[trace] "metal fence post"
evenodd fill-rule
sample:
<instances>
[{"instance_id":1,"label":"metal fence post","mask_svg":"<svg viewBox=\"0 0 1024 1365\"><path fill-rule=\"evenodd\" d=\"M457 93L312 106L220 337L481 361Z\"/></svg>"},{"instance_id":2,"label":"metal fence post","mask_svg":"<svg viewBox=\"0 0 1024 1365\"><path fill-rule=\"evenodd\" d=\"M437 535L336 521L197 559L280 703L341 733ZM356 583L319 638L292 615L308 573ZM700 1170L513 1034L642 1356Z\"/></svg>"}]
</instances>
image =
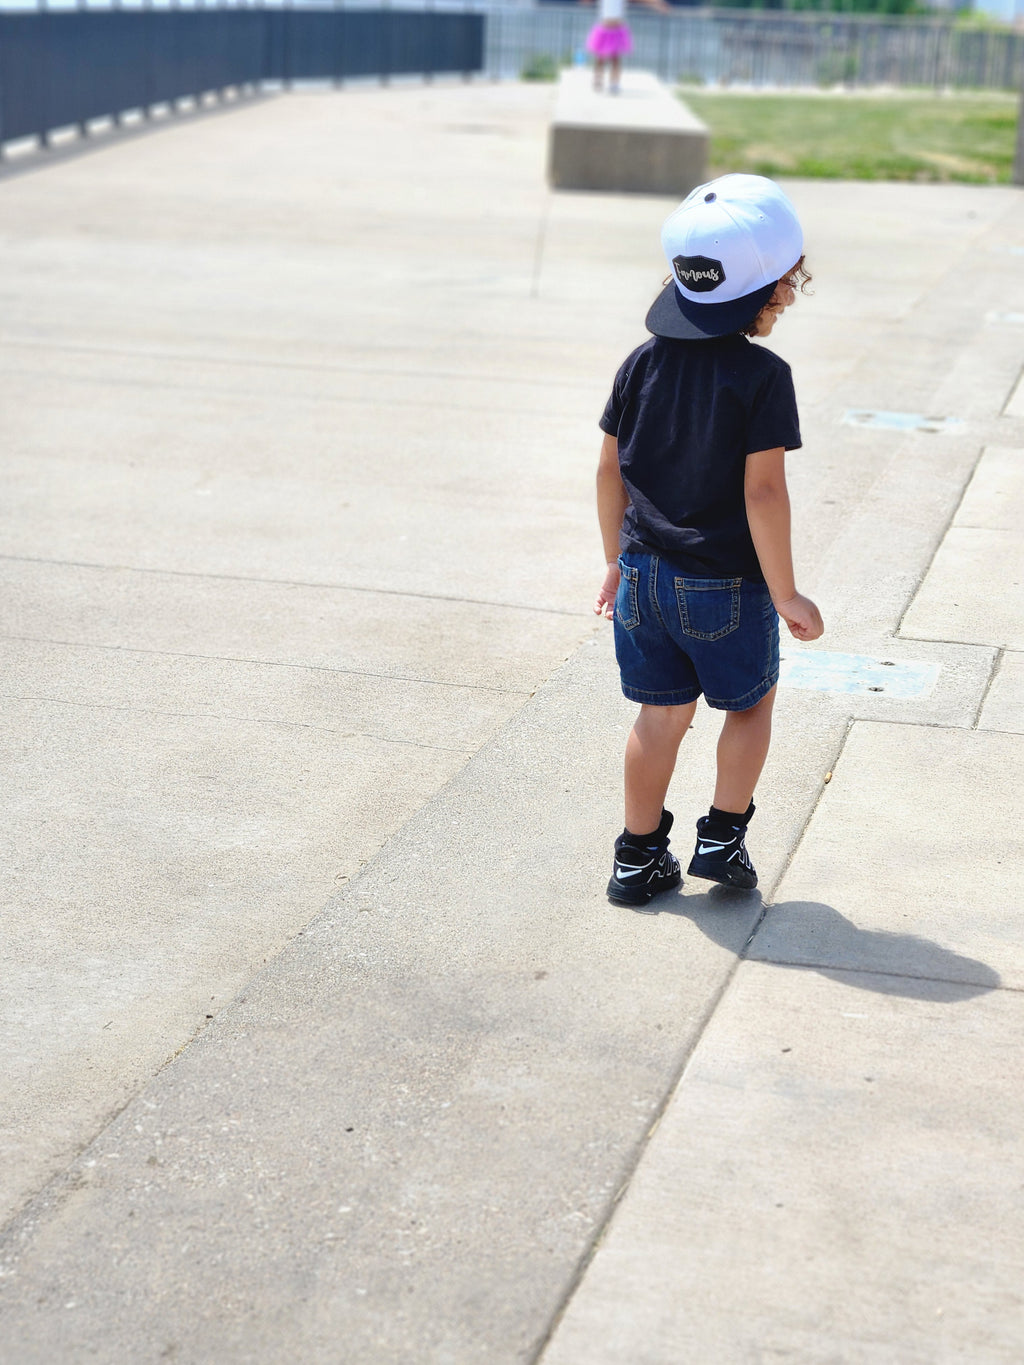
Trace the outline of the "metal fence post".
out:
<instances>
[{"instance_id":1,"label":"metal fence post","mask_svg":"<svg viewBox=\"0 0 1024 1365\"><path fill-rule=\"evenodd\" d=\"M261 19L261 70L258 78L254 85L254 93L262 95L272 78L274 49L270 21L266 12L265 0L252 0L254 7L260 11Z\"/></svg>"},{"instance_id":2,"label":"metal fence post","mask_svg":"<svg viewBox=\"0 0 1024 1365\"><path fill-rule=\"evenodd\" d=\"M154 67L153 57L154 37L152 27L152 18L147 18L146 23L146 29L144 45L145 59L144 85L145 89L142 111L145 120L152 120L153 114ZM153 0L143 0L143 12L151 16L153 9ZM84 8L83 0L79 0L80 7Z\"/></svg>"},{"instance_id":3,"label":"metal fence post","mask_svg":"<svg viewBox=\"0 0 1024 1365\"><path fill-rule=\"evenodd\" d=\"M344 31L345 19L342 10L342 0L332 0L332 6L335 19L335 25L334 44L332 49L334 71L332 77L332 84L334 88L339 88L343 84L345 59L344 44Z\"/></svg>"},{"instance_id":4,"label":"metal fence post","mask_svg":"<svg viewBox=\"0 0 1024 1365\"><path fill-rule=\"evenodd\" d=\"M421 50L423 54L421 60L423 68L421 75L425 84L431 83L433 79L433 65L434 49L431 35L427 26L429 22L425 17L434 11L434 0L424 0L423 12L424 16L424 26L422 32Z\"/></svg>"},{"instance_id":5,"label":"metal fence post","mask_svg":"<svg viewBox=\"0 0 1024 1365\"><path fill-rule=\"evenodd\" d=\"M223 67L216 77L217 83L213 93L216 103L221 104L226 101L227 86L221 82L225 81ZM224 10L227 6L227 0L216 0L215 6L217 10Z\"/></svg>"},{"instance_id":6,"label":"metal fence post","mask_svg":"<svg viewBox=\"0 0 1024 1365\"><path fill-rule=\"evenodd\" d=\"M3 125L4 109L4 92L3 81L4 77L3 52L3 27L4 19L0 14L0 162L4 157L4 129Z\"/></svg>"},{"instance_id":7,"label":"metal fence post","mask_svg":"<svg viewBox=\"0 0 1024 1365\"><path fill-rule=\"evenodd\" d=\"M39 135L41 146L48 149L51 145L51 135L48 120L53 102L50 97L51 83L51 74L50 63L48 59L49 51L49 45L44 42L44 51L48 54L45 63L45 75L42 83L46 91L45 105L46 111L44 118L46 124ZM46 0L37 0L37 10L41 17L47 14L47 5Z\"/></svg>"},{"instance_id":8,"label":"metal fence post","mask_svg":"<svg viewBox=\"0 0 1024 1365\"><path fill-rule=\"evenodd\" d=\"M488 12L484 18L484 54L485 70L489 60L491 65L490 75L493 82L501 79L501 55L503 38L501 9L497 8Z\"/></svg>"},{"instance_id":9,"label":"metal fence post","mask_svg":"<svg viewBox=\"0 0 1024 1365\"><path fill-rule=\"evenodd\" d=\"M113 110L111 116L115 127L120 127L123 123L123 110ZM122 8L121 0L109 0L111 10L116 11Z\"/></svg>"},{"instance_id":10,"label":"metal fence post","mask_svg":"<svg viewBox=\"0 0 1024 1365\"><path fill-rule=\"evenodd\" d=\"M88 122L84 120L80 120L77 125L79 136L86 138L89 134ZM87 0L76 0L76 11L83 12L88 9Z\"/></svg>"},{"instance_id":11,"label":"metal fence post","mask_svg":"<svg viewBox=\"0 0 1024 1365\"><path fill-rule=\"evenodd\" d=\"M1012 179L1014 184L1024 186L1024 82L1022 82L1018 116L1016 152Z\"/></svg>"}]
</instances>

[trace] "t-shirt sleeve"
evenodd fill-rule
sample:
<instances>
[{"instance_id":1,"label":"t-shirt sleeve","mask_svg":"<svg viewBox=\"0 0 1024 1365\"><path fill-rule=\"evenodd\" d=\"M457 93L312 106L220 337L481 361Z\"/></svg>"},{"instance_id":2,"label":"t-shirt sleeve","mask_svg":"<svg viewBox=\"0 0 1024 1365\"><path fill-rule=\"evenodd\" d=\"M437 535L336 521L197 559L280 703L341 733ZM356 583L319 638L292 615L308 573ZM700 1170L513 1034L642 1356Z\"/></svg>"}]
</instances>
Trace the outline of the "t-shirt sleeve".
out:
<instances>
[{"instance_id":1,"label":"t-shirt sleeve","mask_svg":"<svg viewBox=\"0 0 1024 1365\"><path fill-rule=\"evenodd\" d=\"M599 422L600 429L610 435L617 436L632 372L640 348L631 353L616 374L611 393Z\"/></svg>"},{"instance_id":2,"label":"t-shirt sleeve","mask_svg":"<svg viewBox=\"0 0 1024 1365\"><path fill-rule=\"evenodd\" d=\"M787 450L799 449L802 444L796 400L791 371L785 362L780 361L768 374L757 392L749 417L747 433L747 454L783 447Z\"/></svg>"}]
</instances>

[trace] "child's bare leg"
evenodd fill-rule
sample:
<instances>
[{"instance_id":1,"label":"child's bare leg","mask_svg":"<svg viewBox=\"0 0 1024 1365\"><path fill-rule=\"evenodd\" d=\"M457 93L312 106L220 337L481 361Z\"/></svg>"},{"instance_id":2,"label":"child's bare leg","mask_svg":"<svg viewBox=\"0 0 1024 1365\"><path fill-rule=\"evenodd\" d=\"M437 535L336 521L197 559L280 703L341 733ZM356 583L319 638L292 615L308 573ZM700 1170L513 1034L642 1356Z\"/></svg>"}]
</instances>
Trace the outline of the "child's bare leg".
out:
<instances>
[{"instance_id":1,"label":"child's bare leg","mask_svg":"<svg viewBox=\"0 0 1024 1365\"><path fill-rule=\"evenodd\" d=\"M682 706L657 706L643 705L628 739L625 757L625 826L631 833L641 835L655 831L660 824L665 798L674 769L679 746L683 736L691 725L696 706L695 702Z\"/></svg>"},{"instance_id":2,"label":"child's bare leg","mask_svg":"<svg viewBox=\"0 0 1024 1365\"><path fill-rule=\"evenodd\" d=\"M732 813L746 813L767 756L771 736L772 712L776 691L774 687L762 700L748 710L727 712L717 749L717 780L713 805L719 810Z\"/></svg>"},{"instance_id":3,"label":"child's bare leg","mask_svg":"<svg viewBox=\"0 0 1024 1365\"><path fill-rule=\"evenodd\" d=\"M593 76L593 85L595 90L602 89L605 62L603 58L595 58Z\"/></svg>"},{"instance_id":4,"label":"child's bare leg","mask_svg":"<svg viewBox=\"0 0 1024 1365\"><path fill-rule=\"evenodd\" d=\"M609 66L610 88L613 92L619 89L621 76L621 57L616 55L609 58Z\"/></svg>"}]
</instances>

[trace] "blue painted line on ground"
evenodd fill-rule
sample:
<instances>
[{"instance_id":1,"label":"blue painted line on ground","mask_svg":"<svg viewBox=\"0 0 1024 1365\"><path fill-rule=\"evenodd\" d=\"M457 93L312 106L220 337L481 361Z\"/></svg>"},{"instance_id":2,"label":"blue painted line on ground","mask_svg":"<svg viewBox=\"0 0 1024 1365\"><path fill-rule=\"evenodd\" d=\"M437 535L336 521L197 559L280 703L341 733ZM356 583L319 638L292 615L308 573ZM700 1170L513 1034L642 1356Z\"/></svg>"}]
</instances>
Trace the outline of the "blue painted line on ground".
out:
<instances>
[{"instance_id":1,"label":"blue painted line on ground","mask_svg":"<svg viewBox=\"0 0 1024 1365\"><path fill-rule=\"evenodd\" d=\"M799 689L851 694L870 693L901 699L919 698L934 689L942 666L933 662L884 660L870 656L814 650L802 650L782 653L779 686Z\"/></svg>"},{"instance_id":2,"label":"blue painted line on ground","mask_svg":"<svg viewBox=\"0 0 1024 1365\"><path fill-rule=\"evenodd\" d=\"M947 432L963 427L963 421L957 418L916 413L908 413L859 409L846 409L840 419L842 424L863 428L904 431Z\"/></svg>"}]
</instances>

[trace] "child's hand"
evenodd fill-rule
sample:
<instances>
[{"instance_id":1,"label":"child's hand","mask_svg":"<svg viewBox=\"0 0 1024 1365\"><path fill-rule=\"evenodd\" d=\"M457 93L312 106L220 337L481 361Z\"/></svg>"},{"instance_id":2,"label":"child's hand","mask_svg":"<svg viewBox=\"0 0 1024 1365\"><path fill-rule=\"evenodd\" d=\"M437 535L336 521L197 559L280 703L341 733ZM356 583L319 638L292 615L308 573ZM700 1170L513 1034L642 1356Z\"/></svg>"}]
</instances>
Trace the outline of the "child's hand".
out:
<instances>
[{"instance_id":1,"label":"child's hand","mask_svg":"<svg viewBox=\"0 0 1024 1365\"><path fill-rule=\"evenodd\" d=\"M612 619L614 612L614 605L620 579L620 571L617 563L609 563L606 572L604 579L593 606L594 613L606 619Z\"/></svg>"},{"instance_id":2,"label":"child's hand","mask_svg":"<svg viewBox=\"0 0 1024 1365\"><path fill-rule=\"evenodd\" d=\"M792 635L799 640L808 641L815 640L823 634L824 628L819 610L814 602L798 593L786 601L774 604L778 613L786 623Z\"/></svg>"}]
</instances>

